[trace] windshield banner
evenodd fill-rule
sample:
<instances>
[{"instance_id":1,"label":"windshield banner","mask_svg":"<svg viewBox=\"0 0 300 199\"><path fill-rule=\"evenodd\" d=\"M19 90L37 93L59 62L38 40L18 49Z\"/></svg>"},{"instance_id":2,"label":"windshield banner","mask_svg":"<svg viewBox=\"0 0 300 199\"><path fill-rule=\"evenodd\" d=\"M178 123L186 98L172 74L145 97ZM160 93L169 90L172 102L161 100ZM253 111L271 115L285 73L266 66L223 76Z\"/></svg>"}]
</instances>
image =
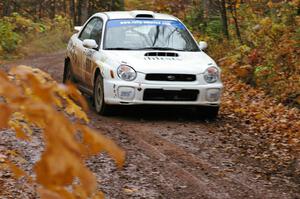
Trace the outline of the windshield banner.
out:
<instances>
[{"instance_id":1,"label":"windshield banner","mask_svg":"<svg viewBox=\"0 0 300 199\"><path fill-rule=\"evenodd\" d=\"M130 20L127 19L123 20L111 20L107 22L107 26L108 28L124 26L171 26L175 28L182 29L182 30L186 28L184 26L181 22L172 20L152 20L154 19L148 20L144 20L138 19Z\"/></svg>"}]
</instances>

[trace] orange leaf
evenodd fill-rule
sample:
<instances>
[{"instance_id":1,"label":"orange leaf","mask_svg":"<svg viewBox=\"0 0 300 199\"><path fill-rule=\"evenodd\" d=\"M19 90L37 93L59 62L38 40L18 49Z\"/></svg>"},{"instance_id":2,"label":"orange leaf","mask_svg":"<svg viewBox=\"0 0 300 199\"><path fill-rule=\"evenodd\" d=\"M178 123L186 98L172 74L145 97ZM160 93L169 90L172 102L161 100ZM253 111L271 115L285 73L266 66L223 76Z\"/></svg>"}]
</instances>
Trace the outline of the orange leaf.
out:
<instances>
[{"instance_id":1,"label":"orange leaf","mask_svg":"<svg viewBox=\"0 0 300 199\"><path fill-rule=\"evenodd\" d=\"M93 196L92 199L104 199L105 198L103 192L99 192Z\"/></svg>"},{"instance_id":2,"label":"orange leaf","mask_svg":"<svg viewBox=\"0 0 300 199\"><path fill-rule=\"evenodd\" d=\"M27 136L25 132L23 130L22 126L18 123L11 121L10 120L9 124L14 130L16 134L16 137L20 139L26 140L30 140L29 136Z\"/></svg>"},{"instance_id":3,"label":"orange leaf","mask_svg":"<svg viewBox=\"0 0 300 199\"><path fill-rule=\"evenodd\" d=\"M88 105L85 99L77 89L74 85L70 84L68 84L67 87L68 93L71 97L74 100L78 102L79 102L80 106L84 109L83 110L87 111L88 109Z\"/></svg>"},{"instance_id":4,"label":"orange leaf","mask_svg":"<svg viewBox=\"0 0 300 199\"><path fill-rule=\"evenodd\" d=\"M82 131L83 135L83 142L88 146L91 153L98 153L101 151L105 151L112 157L113 157L119 167L122 167L125 161L125 152L119 147L111 140L100 134L90 129L85 126L80 125L79 128Z\"/></svg>"},{"instance_id":5,"label":"orange leaf","mask_svg":"<svg viewBox=\"0 0 300 199\"><path fill-rule=\"evenodd\" d=\"M14 164L8 161L7 162L7 166L8 164L9 168L13 174L14 174L17 179L18 179L24 176L27 176L25 172L17 166Z\"/></svg>"},{"instance_id":6,"label":"orange leaf","mask_svg":"<svg viewBox=\"0 0 300 199\"><path fill-rule=\"evenodd\" d=\"M41 198L42 199L62 199L60 195L54 192L43 188L39 188L38 191L38 193Z\"/></svg>"},{"instance_id":7,"label":"orange leaf","mask_svg":"<svg viewBox=\"0 0 300 199\"><path fill-rule=\"evenodd\" d=\"M59 188L57 187L58 188L54 187L57 188L52 191L53 190L44 189L46 188L39 188L38 190L39 196L40 194L41 199L75 199L75 197L69 192L64 189Z\"/></svg>"},{"instance_id":8,"label":"orange leaf","mask_svg":"<svg viewBox=\"0 0 300 199\"><path fill-rule=\"evenodd\" d=\"M0 104L0 129L3 128L7 128L8 126L8 122L10 117L12 113L12 111L10 107L8 105L4 104Z\"/></svg>"}]
</instances>

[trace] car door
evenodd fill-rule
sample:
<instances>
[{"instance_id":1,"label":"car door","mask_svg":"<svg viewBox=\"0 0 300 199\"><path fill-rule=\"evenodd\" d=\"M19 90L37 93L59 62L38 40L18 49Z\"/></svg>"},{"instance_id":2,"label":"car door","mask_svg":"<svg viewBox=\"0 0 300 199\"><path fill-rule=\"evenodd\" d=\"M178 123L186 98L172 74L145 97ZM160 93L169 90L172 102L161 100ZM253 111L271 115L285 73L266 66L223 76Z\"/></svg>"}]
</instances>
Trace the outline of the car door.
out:
<instances>
[{"instance_id":1,"label":"car door","mask_svg":"<svg viewBox=\"0 0 300 199\"><path fill-rule=\"evenodd\" d=\"M103 26L103 21L101 18L97 17L95 20L94 26L90 34L89 40L90 39L91 39L95 40L98 45L98 48L96 49L91 49L85 48L84 52L85 56L84 60L83 61L83 78L84 82L88 87L92 87L93 79L92 75L93 75L94 68L96 67L96 64L94 59L99 52L100 44L101 46L101 41Z\"/></svg>"},{"instance_id":2,"label":"car door","mask_svg":"<svg viewBox=\"0 0 300 199\"><path fill-rule=\"evenodd\" d=\"M79 81L84 82L84 76L85 74L84 69L85 71L87 49L83 45L83 41L86 39L90 39L92 31L97 21L98 21L97 18L92 18L85 26L83 30L81 32L78 37L78 41L76 47L75 53L77 57L78 62L77 74L75 74L78 78Z\"/></svg>"}]
</instances>

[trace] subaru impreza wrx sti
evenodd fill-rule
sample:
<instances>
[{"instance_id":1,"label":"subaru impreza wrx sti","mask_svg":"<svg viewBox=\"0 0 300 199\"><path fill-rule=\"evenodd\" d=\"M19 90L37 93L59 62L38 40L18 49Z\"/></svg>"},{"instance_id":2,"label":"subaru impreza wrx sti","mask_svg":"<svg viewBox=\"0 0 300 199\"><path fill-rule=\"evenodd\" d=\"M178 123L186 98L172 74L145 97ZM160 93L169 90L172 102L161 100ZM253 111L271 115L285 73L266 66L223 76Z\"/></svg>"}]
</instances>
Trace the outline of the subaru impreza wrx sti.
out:
<instances>
[{"instance_id":1,"label":"subaru impreza wrx sti","mask_svg":"<svg viewBox=\"0 0 300 199\"><path fill-rule=\"evenodd\" d=\"M220 77L220 69L212 58L203 51L207 46L206 42L197 43L190 32L180 20L173 16L146 11L125 11L121 12L106 12L94 14L82 27L74 27L78 32L72 36L68 44L65 62L63 82L72 81L81 91L92 96L96 111L101 114L106 115L111 109L112 105L133 105L148 104L171 105L191 105L213 118L217 116L219 108L221 91L223 87Z\"/></svg>"}]
</instances>

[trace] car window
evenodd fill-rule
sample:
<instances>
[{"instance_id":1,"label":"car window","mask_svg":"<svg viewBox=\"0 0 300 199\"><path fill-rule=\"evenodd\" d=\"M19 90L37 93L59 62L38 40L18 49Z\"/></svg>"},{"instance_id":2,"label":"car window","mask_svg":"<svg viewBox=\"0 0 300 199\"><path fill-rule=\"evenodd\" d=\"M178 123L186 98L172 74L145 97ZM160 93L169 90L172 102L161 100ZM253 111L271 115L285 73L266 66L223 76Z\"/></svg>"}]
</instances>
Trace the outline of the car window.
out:
<instances>
[{"instance_id":1,"label":"car window","mask_svg":"<svg viewBox=\"0 0 300 199\"><path fill-rule=\"evenodd\" d=\"M129 49L127 48L138 50L138 49L153 48L171 49L185 51L199 51L198 45L195 42L188 31L186 29L183 24L178 21L168 20L139 20L123 19L121 20L112 20L108 21L107 25L107 29L105 38L104 49Z\"/></svg>"},{"instance_id":2,"label":"car window","mask_svg":"<svg viewBox=\"0 0 300 199\"><path fill-rule=\"evenodd\" d=\"M86 39L94 39L97 43L99 45L101 40L102 30L102 28L103 24L101 19L99 18L92 18L94 19L90 20L81 33L79 37L80 40L82 41Z\"/></svg>"},{"instance_id":3,"label":"car window","mask_svg":"<svg viewBox=\"0 0 300 199\"><path fill-rule=\"evenodd\" d=\"M102 20L98 19L97 18L94 26L92 30L90 35L90 39L94 39L97 43L99 46L100 44L102 33L102 28L103 24Z\"/></svg>"}]
</instances>

